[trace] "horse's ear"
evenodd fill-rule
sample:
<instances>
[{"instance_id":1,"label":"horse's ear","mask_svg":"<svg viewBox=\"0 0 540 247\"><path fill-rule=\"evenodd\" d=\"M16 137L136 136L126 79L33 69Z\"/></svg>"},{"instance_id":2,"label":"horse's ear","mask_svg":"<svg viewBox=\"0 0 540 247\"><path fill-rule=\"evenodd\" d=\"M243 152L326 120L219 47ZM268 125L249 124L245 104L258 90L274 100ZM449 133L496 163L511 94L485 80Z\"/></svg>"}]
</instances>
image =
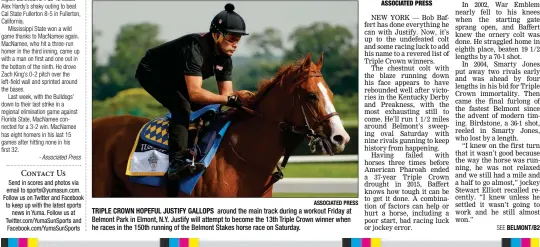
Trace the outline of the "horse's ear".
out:
<instances>
[{"instance_id":1,"label":"horse's ear","mask_svg":"<svg viewBox=\"0 0 540 247\"><path fill-rule=\"evenodd\" d=\"M321 69L323 62L324 51L322 51L320 56L316 64L316 66L320 69Z\"/></svg>"},{"instance_id":2,"label":"horse's ear","mask_svg":"<svg viewBox=\"0 0 540 247\"><path fill-rule=\"evenodd\" d=\"M312 61L311 59L311 55L309 51L306 56L302 65L302 68L305 70L309 69L311 65Z\"/></svg>"}]
</instances>

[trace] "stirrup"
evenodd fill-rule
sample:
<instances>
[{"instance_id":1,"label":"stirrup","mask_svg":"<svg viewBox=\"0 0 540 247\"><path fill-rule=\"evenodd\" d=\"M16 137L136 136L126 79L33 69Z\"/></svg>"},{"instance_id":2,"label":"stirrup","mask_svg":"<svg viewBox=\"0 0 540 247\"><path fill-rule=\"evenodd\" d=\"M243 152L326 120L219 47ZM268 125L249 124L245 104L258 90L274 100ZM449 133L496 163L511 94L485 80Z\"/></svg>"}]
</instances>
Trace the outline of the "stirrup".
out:
<instances>
[{"instance_id":1,"label":"stirrup","mask_svg":"<svg viewBox=\"0 0 540 247\"><path fill-rule=\"evenodd\" d=\"M205 169L204 164L201 162L195 162L195 161L190 159L186 161L189 162L188 166L192 173L194 173L203 169Z\"/></svg>"},{"instance_id":2,"label":"stirrup","mask_svg":"<svg viewBox=\"0 0 540 247\"><path fill-rule=\"evenodd\" d=\"M192 175L196 173L205 169L204 164L200 162L193 162L190 160L175 160L178 162L171 162L171 163L167 172L169 179L176 180Z\"/></svg>"}]
</instances>

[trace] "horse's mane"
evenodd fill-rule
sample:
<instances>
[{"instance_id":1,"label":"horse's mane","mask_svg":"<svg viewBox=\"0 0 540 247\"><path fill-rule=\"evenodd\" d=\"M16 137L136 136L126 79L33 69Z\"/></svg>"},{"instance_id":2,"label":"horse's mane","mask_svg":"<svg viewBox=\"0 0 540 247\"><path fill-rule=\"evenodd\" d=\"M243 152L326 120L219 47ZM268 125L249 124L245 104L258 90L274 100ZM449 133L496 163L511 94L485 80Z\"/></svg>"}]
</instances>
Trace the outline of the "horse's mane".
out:
<instances>
[{"instance_id":1,"label":"horse's mane","mask_svg":"<svg viewBox=\"0 0 540 247\"><path fill-rule=\"evenodd\" d=\"M257 106L260 102L271 89L276 86L283 86L284 82L283 79L288 77L290 74L295 73L300 69L306 58L300 58L294 63L286 65L281 66L276 74L272 78L268 79L262 79L259 84L258 89L256 92L245 93L238 96L242 98L243 104L247 107L252 109Z\"/></svg>"}]
</instances>

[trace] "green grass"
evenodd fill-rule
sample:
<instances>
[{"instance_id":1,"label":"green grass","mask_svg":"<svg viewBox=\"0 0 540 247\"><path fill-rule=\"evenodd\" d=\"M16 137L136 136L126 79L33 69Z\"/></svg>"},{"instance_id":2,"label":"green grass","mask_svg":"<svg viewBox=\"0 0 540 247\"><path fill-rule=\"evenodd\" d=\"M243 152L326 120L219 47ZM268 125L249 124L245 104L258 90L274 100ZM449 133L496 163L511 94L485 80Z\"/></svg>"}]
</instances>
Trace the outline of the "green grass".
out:
<instances>
[{"instance_id":1,"label":"green grass","mask_svg":"<svg viewBox=\"0 0 540 247\"><path fill-rule=\"evenodd\" d=\"M283 171L284 175L284 178L358 178L358 163L289 163Z\"/></svg>"},{"instance_id":2,"label":"green grass","mask_svg":"<svg viewBox=\"0 0 540 247\"><path fill-rule=\"evenodd\" d=\"M359 194L353 193L273 193L273 197L276 198L357 198Z\"/></svg>"},{"instance_id":3,"label":"green grass","mask_svg":"<svg viewBox=\"0 0 540 247\"><path fill-rule=\"evenodd\" d=\"M345 128L350 127L357 127L358 125L358 119L356 118L353 118L349 119L345 119L343 120L343 124Z\"/></svg>"},{"instance_id":4,"label":"green grass","mask_svg":"<svg viewBox=\"0 0 540 247\"><path fill-rule=\"evenodd\" d=\"M283 171L284 175L284 178L358 178L358 163L343 162L345 163L289 163ZM273 198L357 198L359 194L355 193L274 193Z\"/></svg>"}]
</instances>

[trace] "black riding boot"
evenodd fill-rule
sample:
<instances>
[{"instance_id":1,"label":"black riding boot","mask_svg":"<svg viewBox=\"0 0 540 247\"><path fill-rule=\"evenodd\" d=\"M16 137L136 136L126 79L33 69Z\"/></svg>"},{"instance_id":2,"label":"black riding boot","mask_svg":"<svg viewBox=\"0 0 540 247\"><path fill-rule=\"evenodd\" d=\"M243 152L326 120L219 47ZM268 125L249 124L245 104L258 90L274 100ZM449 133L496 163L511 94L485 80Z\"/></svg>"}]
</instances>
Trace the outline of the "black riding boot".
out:
<instances>
[{"instance_id":1,"label":"black riding boot","mask_svg":"<svg viewBox=\"0 0 540 247\"><path fill-rule=\"evenodd\" d=\"M172 119L169 124L169 162L168 177L175 180L180 178L182 173L188 168L190 164L187 160L189 158L188 141L188 130L182 123L177 123Z\"/></svg>"},{"instance_id":2,"label":"black riding boot","mask_svg":"<svg viewBox=\"0 0 540 247\"><path fill-rule=\"evenodd\" d=\"M189 149L188 144L188 129L190 125L186 126L182 124L174 123L174 121L171 121L169 127L169 161L168 178L172 180L177 180L182 178L193 174L201 169L202 164L198 162L193 162L193 156Z\"/></svg>"}]
</instances>

